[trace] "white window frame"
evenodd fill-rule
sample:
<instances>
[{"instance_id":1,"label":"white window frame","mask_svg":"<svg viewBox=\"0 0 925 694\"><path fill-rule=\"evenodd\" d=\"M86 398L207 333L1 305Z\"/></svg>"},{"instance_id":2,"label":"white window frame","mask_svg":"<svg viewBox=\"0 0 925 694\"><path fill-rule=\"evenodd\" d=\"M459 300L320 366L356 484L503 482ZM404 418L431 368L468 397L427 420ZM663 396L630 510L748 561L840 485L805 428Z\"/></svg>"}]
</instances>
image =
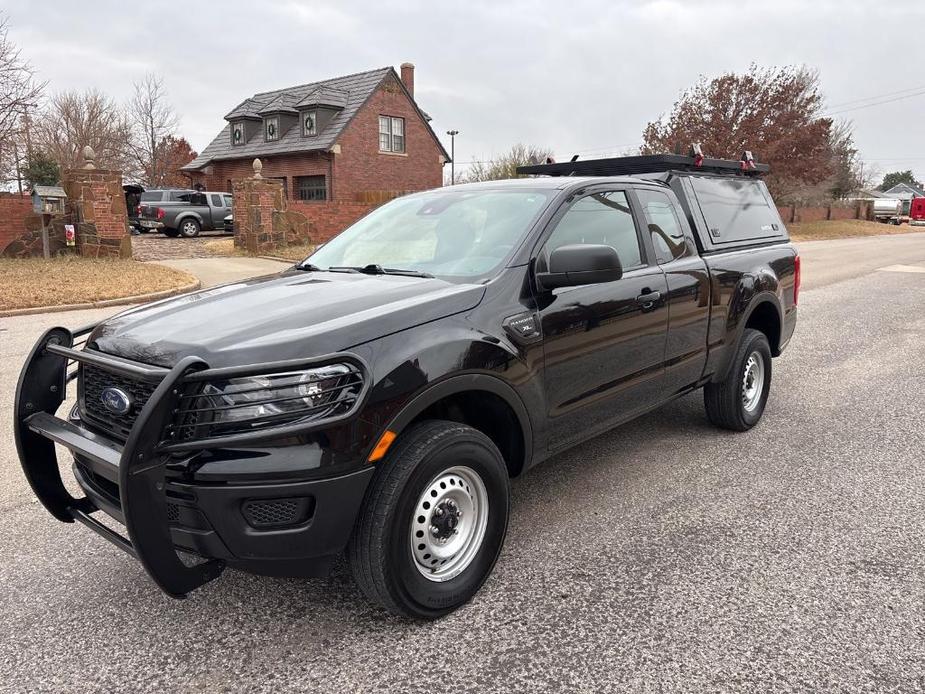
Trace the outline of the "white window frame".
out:
<instances>
[{"instance_id":1,"label":"white window frame","mask_svg":"<svg viewBox=\"0 0 925 694\"><path fill-rule=\"evenodd\" d=\"M379 115L379 151L382 152L398 154L406 154L405 118L401 117L397 117L385 115Z\"/></svg>"}]
</instances>

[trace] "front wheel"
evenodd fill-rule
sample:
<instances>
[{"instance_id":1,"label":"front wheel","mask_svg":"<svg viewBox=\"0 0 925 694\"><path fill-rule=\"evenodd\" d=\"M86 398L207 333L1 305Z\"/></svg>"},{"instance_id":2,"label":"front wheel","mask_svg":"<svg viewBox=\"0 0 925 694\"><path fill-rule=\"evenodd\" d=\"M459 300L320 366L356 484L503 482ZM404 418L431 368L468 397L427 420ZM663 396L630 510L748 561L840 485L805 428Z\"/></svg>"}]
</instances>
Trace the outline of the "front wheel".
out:
<instances>
[{"instance_id":1,"label":"front wheel","mask_svg":"<svg viewBox=\"0 0 925 694\"><path fill-rule=\"evenodd\" d=\"M380 464L365 499L348 547L348 557L355 579L366 596L397 615L431 620L449 613L470 599L490 575L506 535L510 501L510 485L506 464L494 443L480 432L468 426L446 421L424 421L405 432Z\"/></svg>"},{"instance_id":2,"label":"front wheel","mask_svg":"<svg viewBox=\"0 0 925 694\"><path fill-rule=\"evenodd\" d=\"M704 401L708 417L712 423L720 427L737 431L745 431L757 424L763 413L770 391L772 363L769 343L764 333L753 329L746 329L743 333L728 373L723 381L716 383L708 383L704 388Z\"/></svg>"},{"instance_id":3,"label":"front wheel","mask_svg":"<svg viewBox=\"0 0 925 694\"><path fill-rule=\"evenodd\" d=\"M192 218L181 221L179 228L179 232L183 237L190 238L198 236L201 230L201 226L198 221Z\"/></svg>"}]
</instances>

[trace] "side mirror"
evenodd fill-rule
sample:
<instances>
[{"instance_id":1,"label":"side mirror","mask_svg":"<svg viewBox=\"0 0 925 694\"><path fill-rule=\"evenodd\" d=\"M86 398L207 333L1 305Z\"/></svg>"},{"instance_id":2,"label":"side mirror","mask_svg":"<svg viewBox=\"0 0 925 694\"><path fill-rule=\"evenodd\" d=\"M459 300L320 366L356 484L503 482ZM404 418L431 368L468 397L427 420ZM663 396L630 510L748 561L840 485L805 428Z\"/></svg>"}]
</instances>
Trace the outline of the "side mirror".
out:
<instances>
[{"instance_id":1,"label":"side mirror","mask_svg":"<svg viewBox=\"0 0 925 694\"><path fill-rule=\"evenodd\" d=\"M567 245L557 248L550 254L548 271L536 273L536 279L541 288L548 290L563 287L610 282L619 280L623 274L621 262L615 249L608 245L580 244L582 245Z\"/></svg>"}]
</instances>

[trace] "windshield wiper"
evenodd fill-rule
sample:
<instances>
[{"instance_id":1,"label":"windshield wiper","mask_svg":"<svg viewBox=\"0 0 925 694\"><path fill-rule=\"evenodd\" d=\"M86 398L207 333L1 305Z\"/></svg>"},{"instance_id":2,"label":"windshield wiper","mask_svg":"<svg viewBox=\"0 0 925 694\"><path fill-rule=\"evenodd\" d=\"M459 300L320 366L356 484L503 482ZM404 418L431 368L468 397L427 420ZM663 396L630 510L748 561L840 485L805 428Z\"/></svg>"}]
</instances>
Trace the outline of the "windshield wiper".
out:
<instances>
[{"instance_id":1,"label":"windshield wiper","mask_svg":"<svg viewBox=\"0 0 925 694\"><path fill-rule=\"evenodd\" d=\"M376 264L369 264L365 266L333 266L328 268L328 271L354 272L372 275L396 275L425 278L433 278L431 274L421 271L390 268L384 268L380 265Z\"/></svg>"}]
</instances>

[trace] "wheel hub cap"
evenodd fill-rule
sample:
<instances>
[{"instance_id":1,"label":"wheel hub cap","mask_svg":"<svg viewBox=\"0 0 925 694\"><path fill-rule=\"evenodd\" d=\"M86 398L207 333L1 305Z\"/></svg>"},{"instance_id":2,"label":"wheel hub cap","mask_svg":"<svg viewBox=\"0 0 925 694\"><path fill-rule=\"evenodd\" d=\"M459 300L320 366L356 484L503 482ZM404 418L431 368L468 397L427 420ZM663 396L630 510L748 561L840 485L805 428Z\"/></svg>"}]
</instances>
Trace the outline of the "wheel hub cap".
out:
<instances>
[{"instance_id":1,"label":"wheel hub cap","mask_svg":"<svg viewBox=\"0 0 925 694\"><path fill-rule=\"evenodd\" d=\"M744 409L749 412L753 411L760 402L764 388L764 360L760 353L756 352L752 352L749 356L746 362L743 376L742 387L742 400Z\"/></svg>"},{"instance_id":2,"label":"wheel hub cap","mask_svg":"<svg viewBox=\"0 0 925 694\"><path fill-rule=\"evenodd\" d=\"M410 542L415 565L419 572L430 581L441 582L452 579L464 570L476 556L484 538L489 512L487 490L480 476L470 468L457 465L439 474L425 487L414 508L414 516L411 523Z\"/></svg>"}]
</instances>

